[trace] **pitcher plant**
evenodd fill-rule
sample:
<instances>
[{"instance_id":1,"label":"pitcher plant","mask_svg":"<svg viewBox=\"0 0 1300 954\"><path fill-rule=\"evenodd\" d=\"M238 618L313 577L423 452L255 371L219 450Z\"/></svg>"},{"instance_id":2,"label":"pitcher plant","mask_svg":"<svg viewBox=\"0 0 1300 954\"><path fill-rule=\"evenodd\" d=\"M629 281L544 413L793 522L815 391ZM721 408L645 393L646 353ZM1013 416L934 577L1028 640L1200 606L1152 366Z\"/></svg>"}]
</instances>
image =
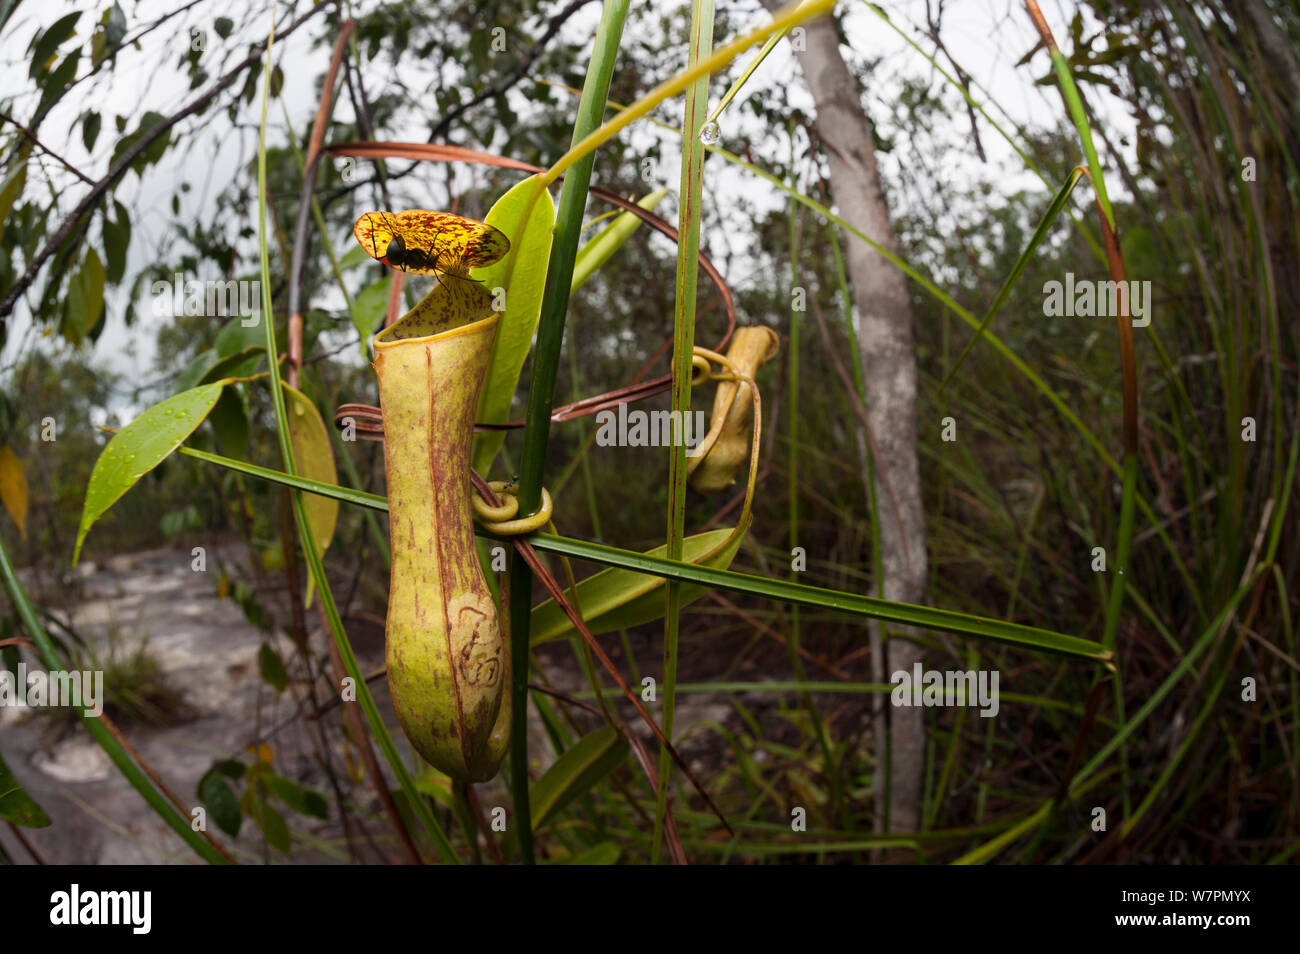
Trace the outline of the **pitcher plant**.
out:
<instances>
[{"instance_id":1,"label":"pitcher plant","mask_svg":"<svg viewBox=\"0 0 1300 954\"><path fill-rule=\"evenodd\" d=\"M419 245L385 229L394 217L370 213L357 222L355 235L368 252L406 271L440 274L439 284L413 311L375 337L375 360L384 429L392 562L386 625L386 660L390 695L401 726L417 753L456 781L481 782L496 775L510 737L510 677L507 627L485 579L476 551L471 503L470 456L479 391L491 355L499 321L489 291L468 276L468 268L496 260L510 246L505 237L491 227L439 213L425 213L430 231ZM464 237L468 234L488 238L467 252Z\"/></svg>"}]
</instances>

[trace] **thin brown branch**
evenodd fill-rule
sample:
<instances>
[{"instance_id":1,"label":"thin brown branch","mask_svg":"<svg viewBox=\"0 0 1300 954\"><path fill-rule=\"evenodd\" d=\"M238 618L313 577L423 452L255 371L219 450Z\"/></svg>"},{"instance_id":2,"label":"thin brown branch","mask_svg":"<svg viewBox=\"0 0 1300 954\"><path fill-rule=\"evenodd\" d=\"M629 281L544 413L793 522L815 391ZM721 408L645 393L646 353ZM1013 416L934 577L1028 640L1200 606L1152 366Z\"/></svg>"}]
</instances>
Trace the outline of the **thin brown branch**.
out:
<instances>
[{"instance_id":1,"label":"thin brown branch","mask_svg":"<svg viewBox=\"0 0 1300 954\"><path fill-rule=\"evenodd\" d=\"M303 356L303 322L301 298L301 287L307 240L307 226L325 131L333 105L338 73L348 41L356 28L356 22L349 19L342 24L335 42L312 130L305 161L304 175L300 191L291 260L291 269L288 276L289 312L287 351L289 357L288 380L290 386L297 387Z\"/></svg>"},{"instance_id":2,"label":"thin brown branch","mask_svg":"<svg viewBox=\"0 0 1300 954\"><path fill-rule=\"evenodd\" d=\"M8 122L14 126L35 146L54 159L84 182L93 186L95 182L68 161L41 142L36 135L20 122L6 112L0 111L0 121Z\"/></svg>"}]
</instances>

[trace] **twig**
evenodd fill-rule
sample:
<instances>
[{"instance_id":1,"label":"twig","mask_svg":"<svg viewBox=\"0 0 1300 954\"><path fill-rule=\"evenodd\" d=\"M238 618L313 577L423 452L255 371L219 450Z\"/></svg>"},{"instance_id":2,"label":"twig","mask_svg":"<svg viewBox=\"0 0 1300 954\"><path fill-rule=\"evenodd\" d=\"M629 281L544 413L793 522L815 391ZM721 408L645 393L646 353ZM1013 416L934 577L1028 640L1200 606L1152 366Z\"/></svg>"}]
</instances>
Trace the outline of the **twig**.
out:
<instances>
[{"instance_id":1,"label":"twig","mask_svg":"<svg viewBox=\"0 0 1300 954\"><path fill-rule=\"evenodd\" d=\"M43 144L32 131L6 112L0 111L0 120L8 122L14 126L38 148L56 160L71 172L83 181L93 186L94 182L87 176L65 159Z\"/></svg>"},{"instance_id":2,"label":"twig","mask_svg":"<svg viewBox=\"0 0 1300 954\"><path fill-rule=\"evenodd\" d=\"M512 73L484 91L448 111L432 128L427 141L431 143L445 136L455 122L470 109L488 100L502 95L523 79L532 64L569 18L593 0L572 0L568 5L557 13L520 61Z\"/></svg>"}]
</instances>

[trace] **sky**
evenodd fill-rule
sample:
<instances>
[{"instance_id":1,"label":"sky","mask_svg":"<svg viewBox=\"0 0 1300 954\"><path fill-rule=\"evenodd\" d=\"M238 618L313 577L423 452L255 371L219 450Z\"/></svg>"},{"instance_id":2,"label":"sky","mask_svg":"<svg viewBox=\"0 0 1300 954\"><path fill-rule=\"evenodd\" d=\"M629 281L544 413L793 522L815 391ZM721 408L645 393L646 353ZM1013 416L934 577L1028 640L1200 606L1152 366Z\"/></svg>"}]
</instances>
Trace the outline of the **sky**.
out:
<instances>
[{"instance_id":1,"label":"sky","mask_svg":"<svg viewBox=\"0 0 1300 954\"><path fill-rule=\"evenodd\" d=\"M137 119L147 109L170 115L195 95L177 62L195 36L211 29L212 18L223 14L236 22L230 42L208 34L209 50L228 49L226 68L266 34L268 5L196 3L119 55L117 67L81 84L48 115L39 132L43 143L95 180L107 169L115 138L110 117L116 112ZM190 148L172 151L142 179L129 172L116 192L119 200L136 211L126 274L168 255L173 192L184 181L193 188L181 197L180 219L210 220L217 196L256 154L256 106L241 111L241 128L232 128L221 109L181 126ZM1014 66L1038 39L1020 3L1013 0L950 0L944 6L943 39L976 84L976 97L1017 124L1038 124L1061 116L1059 92L1032 82L1049 68L1041 50L1027 68ZM154 316L149 290L129 301L126 288L110 291L110 319L93 352L94 363L122 374L130 387L118 396L127 416L170 393L136 394L136 385L156 380L154 335L163 318ZM866 96L872 116L888 115L902 77L921 77L944 83L928 62L864 3L843 1L838 7L853 52L879 60ZM33 113L36 98L27 91L28 46L36 33L71 10L82 9L77 36L83 39L109 4L22 3L0 37L0 103L21 120ZM297 131L306 128L317 107L314 83L328 57L328 45L314 45L322 30L312 22L276 48L286 78L280 102L271 103L268 142L285 142L285 114ZM801 84L789 84L788 77L799 75L787 42L779 44L720 120L722 146L755 133L754 120L739 104L781 83L812 113L811 101ZM706 165L705 196L720 209L785 205L785 197L715 156ZM937 173L958 182L994 174L1007 193L1038 184L1000 135L980 121L989 166L981 168L972 148L968 152L969 166L946 166ZM657 185L678 189L677 136L644 123L626 132L634 146L662 143ZM41 188L58 192L61 213L70 209L89 187L48 158L41 163L46 175L29 175L28 195ZM11 321L8 344L0 355L0 381L17 354L36 340L26 303L20 303ZM931 52L916 27L926 19L927 0L898 0L881 4L893 23ZM175 5L161 0L123 1L130 37ZM739 31L766 21L767 15L757 3L718 1ZM84 149L76 119L89 107L105 114L104 128L92 154ZM1042 7L1060 42L1067 43L1073 4L1047 0ZM580 42L593 34L600 6L592 3L566 25L566 35ZM1131 130L1128 115L1098 94L1096 105L1121 137ZM880 157L887 189L909 159L906 148ZM365 75L368 88L383 86L389 65L378 64ZM655 113L662 120L680 123L680 99ZM952 136L970 136L965 114L954 110ZM391 138L423 141L428 132L415 124ZM339 255L351 245L350 235L332 236ZM336 118L351 117L346 96L336 105ZM204 63L213 79L222 72L209 53ZM744 53L730 71L736 76L754 54ZM721 79L710 87L713 104L726 89ZM49 336L37 343L48 350L66 347ZM896 215L907 198L899 192L890 192ZM728 235L703 235L705 246L727 241ZM341 309L343 301L336 294L317 303ZM669 201L659 211L672 217L676 207ZM123 317L129 309L135 319L129 328ZM216 273L185 277L225 279ZM191 142L185 133L203 127ZM78 77L90 68L84 57ZM680 5L684 23L690 6ZM752 280L747 273L727 280Z\"/></svg>"}]
</instances>

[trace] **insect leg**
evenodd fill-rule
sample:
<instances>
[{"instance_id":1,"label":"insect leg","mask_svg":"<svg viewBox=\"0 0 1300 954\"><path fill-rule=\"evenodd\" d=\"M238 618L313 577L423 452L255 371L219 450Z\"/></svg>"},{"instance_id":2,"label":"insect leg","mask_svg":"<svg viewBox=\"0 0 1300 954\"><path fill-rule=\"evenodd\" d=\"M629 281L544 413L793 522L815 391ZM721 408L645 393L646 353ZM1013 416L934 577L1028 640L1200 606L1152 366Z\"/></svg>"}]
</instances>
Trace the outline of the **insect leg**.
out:
<instances>
[{"instance_id":1,"label":"insect leg","mask_svg":"<svg viewBox=\"0 0 1300 954\"><path fill-rule=\"evenodd\" d=\"M388 226L394 237L397 235L396 224L390 224L388 220L389 213L381 210L379 213L380 221ZM377 254L380 251L374 234L375 229L372 224L371 233L371 244Z\"/></svg>"}]
</instances>

